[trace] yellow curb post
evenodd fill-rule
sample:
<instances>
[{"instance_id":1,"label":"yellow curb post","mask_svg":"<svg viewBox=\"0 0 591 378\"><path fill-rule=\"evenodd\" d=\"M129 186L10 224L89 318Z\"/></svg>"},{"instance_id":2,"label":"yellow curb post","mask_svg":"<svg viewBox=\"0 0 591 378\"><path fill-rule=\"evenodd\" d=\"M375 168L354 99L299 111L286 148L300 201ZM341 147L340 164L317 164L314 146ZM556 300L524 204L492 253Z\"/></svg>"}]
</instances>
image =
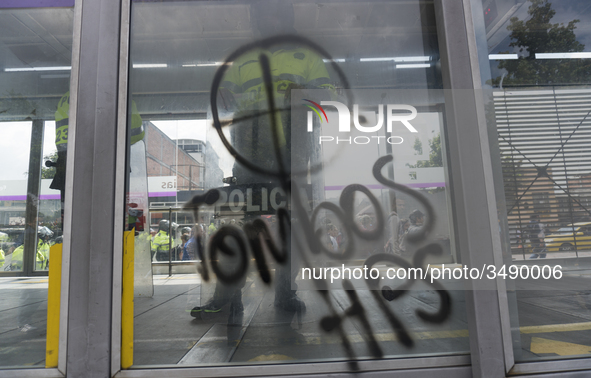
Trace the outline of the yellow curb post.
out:
<instances>
[{"instance_id":1,"label":"yellow curb post","mask_svg":"<svg viewBox=\"0 0 591 378\"><path fill-rule=\"evenodd\" d=\"M123 264L122 279L122 320L121 324L122 328L121 347L121 365L122 369L127 369L133 365L133 351L134 311L134 254L135 230L130 231L125 231L124 236Z\"/></svg>"},{"instance_id":2,"label":"yellow curb post","mask_svg":"<svg viewBox=\"0 0 591 378\"><path fill-rule=\"evenodd\" d=\"M50 253L51 261L49 267L47 318L46 354L46 368L56 368L58 364L59 334L60 303L61 281L62 255L62 250L63 244L59 243L50 247Z\"/></svg>"}]
</instances>

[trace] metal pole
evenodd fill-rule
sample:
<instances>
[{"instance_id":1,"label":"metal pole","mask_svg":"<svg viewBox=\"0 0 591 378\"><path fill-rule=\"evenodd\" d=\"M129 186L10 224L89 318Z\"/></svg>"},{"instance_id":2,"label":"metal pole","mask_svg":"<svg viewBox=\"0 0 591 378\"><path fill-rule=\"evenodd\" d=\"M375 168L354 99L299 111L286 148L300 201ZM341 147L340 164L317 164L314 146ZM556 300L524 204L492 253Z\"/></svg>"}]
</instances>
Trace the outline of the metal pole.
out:
<instances>
[{"instance_id":1,"label":"metal pole","mask_svg":"<svg viewBox=\"0 0 591 378\"><path fill-rule=\"evenodd\" d=\"M66 339L64 343L60 341L59 364L66 367L62 374L72 377L103 378L111 376L111 337L116 321L113 317L114 270L114 254L114 245L122 246L122 240L113 236L122 229L123 222L116 226L116 219L123 220L122 201L123 191L116 188L116 172L125 162L117 160L117 151L125 141L117 138L117 130L121 17L121 6L119 1L107 0L76 1L75 12L79 20L74 26L74 43L80 45L79 50L75 47L72 56L72 78L69 120L67 169L64 214L64 232L62 285L67 285L67 294L62 292L61 301L67 303L67 311L60 312L60 339L63 331ZM115 216L117 207L121 216Z\"/></svg>"},{"instance_id":2,"label":"metal pole","mask_svg":"<svg viewBox=\"0 0 591 378\"><path fill-rule=\"evenodd\" d=\"M172 228L172 208L169 208L169 228L168 232L169 240L169 278L172 274L172 236L171 232Z\"/></svg>"},{"instance_id":3,"label":"metal pole","mask_svg":"<svg viewBox=\"0 0 591 378\"><path fill-rule=\"evenodd\" d=\"M388 189L388 198L390 202L390 206L389 211L386 217L388 217L391 212L395 211L400 219L401 216L398 209L397 210L396 191ZM387 170L388 177L391 181L395 181L394 170L394 163L388 165ZM386 146L386 155L393 155L393 150L391 144L387 143ZM388 139L388 133L385 129L385 135ZM393 230L391 235L394 235ZM381 102L384 103L384 101Z\"/></svg>"},{"instance_id":4,"label":"metal pole","mask_svg":"<svg viewBox=\"0 0 591 378\"><path fill-rule=\"evenodd\" d=\"M35 269L36 265L37 235L39 198L40 190L41 167L43 143L44 125L44 120L37 119L32 122L28 177L27 188L27 195L25 215L25 226L23 242L24 243L23 260L23 275L30 276Z\"/></svg>"}]
</instances>

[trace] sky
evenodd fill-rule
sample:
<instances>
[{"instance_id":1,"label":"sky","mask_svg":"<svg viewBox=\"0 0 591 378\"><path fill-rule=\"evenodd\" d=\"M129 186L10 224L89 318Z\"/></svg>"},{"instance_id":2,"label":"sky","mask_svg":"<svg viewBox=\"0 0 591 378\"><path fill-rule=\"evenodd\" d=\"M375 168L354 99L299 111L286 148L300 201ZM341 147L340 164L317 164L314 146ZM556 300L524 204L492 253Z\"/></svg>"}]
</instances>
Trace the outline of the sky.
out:
<instances>
[{"instance_id":1,"label":"sky","mask_svg":"<svg viewBox=\"0 0 591 378\"><path fill-rule=\"evenodd\" d=\"M0 180L26 180L29 162L32 122L27 121L23 122L0 122L0 135L3 135L0 139ZM46 156L56 151L55 142L55 121L46 121L45 125L43 149L43 156Z\"/></svg>"}]
</instances>

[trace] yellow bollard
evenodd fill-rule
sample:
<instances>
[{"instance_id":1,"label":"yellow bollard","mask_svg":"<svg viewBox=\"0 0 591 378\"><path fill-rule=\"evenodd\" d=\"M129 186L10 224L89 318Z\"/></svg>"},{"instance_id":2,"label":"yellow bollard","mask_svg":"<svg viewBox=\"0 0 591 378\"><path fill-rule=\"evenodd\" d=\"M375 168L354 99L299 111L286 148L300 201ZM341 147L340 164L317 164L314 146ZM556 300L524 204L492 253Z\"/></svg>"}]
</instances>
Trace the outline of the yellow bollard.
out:
<instances>
[{"instance_id":1,"label":"yellow bollard","mask_svg":"<svg viewBox=\"0 0 591 378\"><path fill-rule=\"evenodd\" d=\"M122 329L121 340L121 365L122 369L127 369L133 365L133 351L134 311L134 253L135 231L124 231L123 267L122 274L122 314L121 325Z\"/></svg>"},{"instance_id":2,"label":"yellow bollard","mask_svg":"<svg viewBox=\"0 0 591 378\"><path fill-rule=\"evenodd\" d=\"M47 312L47 325L46 348L46 368L56 368L58 364L59 332L60 304L61 280L62 256L62 248L63 244L59 243L50 247L50 253L51 259L49 267L48 297Z\"/></svg>"}]
</instances>

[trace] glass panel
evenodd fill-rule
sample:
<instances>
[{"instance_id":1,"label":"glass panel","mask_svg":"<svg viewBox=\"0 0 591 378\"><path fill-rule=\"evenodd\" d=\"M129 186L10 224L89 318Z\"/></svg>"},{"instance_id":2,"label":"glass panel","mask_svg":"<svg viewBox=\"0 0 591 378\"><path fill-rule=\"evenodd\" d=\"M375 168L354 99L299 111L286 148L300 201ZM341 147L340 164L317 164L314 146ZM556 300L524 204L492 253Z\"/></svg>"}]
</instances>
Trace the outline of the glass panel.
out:
<instances>
[{"instance_id":1,"label":"glass panel","mask_svg":"<svg viewBox=\"0 0 591 378\"><path fill-rule=\"evenodd\" d=\"M445 281L385 279L377 286L359 277L365 265L380 276L401 272L393 268L461 265L454 242L445 137L444 104L433 3L424 1L393 2L371 1L292 2L288 1L223 2L137 2L132 3L128 131L131 160L127 235L136 237L134 243L126 242L126 254L152 264L152 269L139 277L124 260L124 279L135 277L134 285L124 284L124 321L122 359L123 368L147 365L174 365L181 366L280 363L304 361L350 361L372 358L465 354L469 351L463 291ZM354 277L345 280L313 279L320 271L354 269ZM153 295L139 295L136 286L153 284ZM409 292L394 291L384 287L394 288L407 281ZM385 166L379 175L372 171L378 161Z\"/></svg>"},{"instance_id":2,"label":"glass panel","mask_svg":"<svg viewBox=\"0 0 591 378\"><path fill-rule=\"evenodd\" d=\"M588 231L591 221L591 155L588 148L591 141L590 99L591 33L587 23L591 18L591 4L585 1L571 0L550 3L546 0L525 1L476 1L475 19L482 28L479 32L480 55L489 59L482 67L485 84L493 89L487 108L493 155L497 168L497 183L500 207L499 212L507 264L516 266L523 272L537 273L540 267L547 267L546 271L561 272L561 278L552 282L541 277L534 283L510 282L509 306L512 317L515 358L517 362L580 357L591 354L588 283L583 269L591 253Z\"/></svg>"},{"instance_id":3,"label":"glass panel","mask_svg":"<svg viewBox=\"0 0 591 378\"><path fill-rule=\"evenodd\" d=\"M68 121L68 94L69 90L73 25L73 1L64 1L32 2L27 2L28 8L19 8L20 2L9 1L0 4L0 130L2 137L0 144L0 312L0 368L13 367L57 367L57 351L59 311L59 302L48 303L48 298L59 294L60 288L54 284L60 273L63 197L60 193L65 177L65 161Z\"/></svg>"}]
</instances>

